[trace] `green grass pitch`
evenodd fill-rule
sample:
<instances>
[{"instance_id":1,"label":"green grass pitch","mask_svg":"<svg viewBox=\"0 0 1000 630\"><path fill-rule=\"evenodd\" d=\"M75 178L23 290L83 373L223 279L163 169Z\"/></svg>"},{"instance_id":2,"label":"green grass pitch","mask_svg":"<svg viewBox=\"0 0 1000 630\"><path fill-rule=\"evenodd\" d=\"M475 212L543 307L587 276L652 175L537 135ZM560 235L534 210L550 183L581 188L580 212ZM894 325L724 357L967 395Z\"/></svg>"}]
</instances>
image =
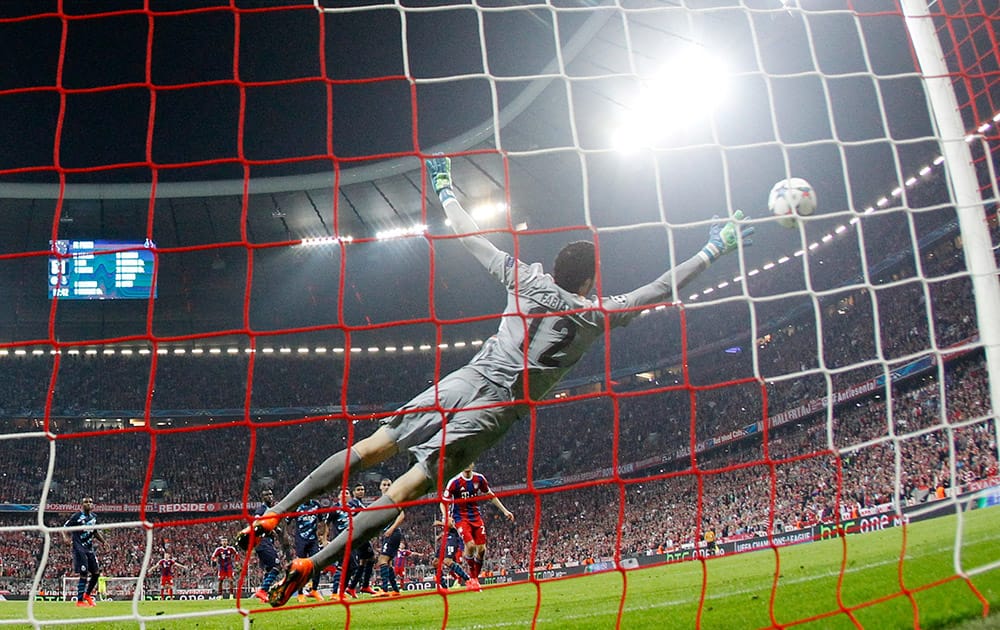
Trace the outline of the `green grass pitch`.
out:
<instances>
[{"instance_id":1,"label":"green grass pitch","mask_svg":"<svg viewBox=\"0 0 1000 630\"><path fill-rule=\"evenodd\" d=\"M982 569L1000 562L1000 509L986 509L965 513L959 536L958 517L952 516L910 525L905 531L901 528L772 550L623 572L610 572L560 580L486 588L481 594L457 590L446 595L430 593L391 599L356 600L349 605L337 603L276 609L245 599L242 614L232 601L106 602L93 609L77 609L72 603L34 602L29 613L28 603L12 601L0 604L0 627L198 629L237 628L350 628L519 628L523 627L605 629L619 625L623 628L758 628L762 627L829 628L910 628L983 628L1000 626L1000 568ZM970 576L969 582L956 576L956 560ZM984 599L993 615L984 620Z\"/></svg>"}]
</instances>

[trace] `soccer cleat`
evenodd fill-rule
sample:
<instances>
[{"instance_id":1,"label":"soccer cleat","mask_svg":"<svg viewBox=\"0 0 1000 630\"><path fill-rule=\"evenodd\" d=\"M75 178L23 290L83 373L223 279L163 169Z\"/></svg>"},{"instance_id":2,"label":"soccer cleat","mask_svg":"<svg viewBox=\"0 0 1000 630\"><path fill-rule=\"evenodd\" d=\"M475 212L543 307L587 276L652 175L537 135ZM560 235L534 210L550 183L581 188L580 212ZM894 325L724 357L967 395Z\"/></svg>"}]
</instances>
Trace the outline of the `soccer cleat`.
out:
<instances>
[{"instance_id":1,"label":"soccer cleat","mask_svg":"<svg viewBox=\"0 0 1000 630\"><path fill-rule=\"evenodd\" d=\"M465 585L466 590L470 590L480 592L482 589L478 579L470 577L466 582Z\"/></svg>"},{"instance_id":2,"label":"soccer cleat","mask_svg":"<svg viewBox=\"0 0 1000 630\"><path fill-rule=\"evenodd\" d=\"M300 603L304 603L308 600L307 599L306 595L303 593L299 593L297 596L297 601Z\"/></svg>"},{"instance_id":3,"label":"soccer cleat","mask_svg":"<svg viewBox=\"0 0 1000 630\"><path fill-rule=\"evenodd\" d=\"M94 605L88 602L84 599L81 599L76 601L75 605L76 607L87 608L94 607Z\"/></svg>"},{"instance_id":4,"label":"soccer cleat","mask_svg":"<svg viewBox=\"0 0 1000 630\"><path fill-rule=\"evenodd\" d=\"M388 595L391 597L397 597L401 596L401 592L399 591L390 591Z\"/></svg>"},{"instance_id":5,"label":"soccer cleat","mask_svg":"<svg viewBox=\"0 0 1000 630\"><path fill-rule=\"evenodd\" d=\"M96 607L96 603L92 595L88 594L84 594L84 599L89 606L92 607Z\"/></svg>"},{"instance_id":6,"label":"soccer cleat","mask_svg":"<svg viewBox=\"0 0 1000 630\"><path fill-rule=\"evenodd\" d=\"M294 593L302 589L306 582L310 580L313 573L314 565L309 558L297 558L291 562L283 578L270 587L267 600L273 608L284 605Z\"/></svg>"},{"instance_id":7,"label":"soccer cleat","mask_svg":"<svg viewBox=\"0 0 1000 630\"><path fill-rule=\"evenodd\" d=\"M324 597L318 590L314 589L309 592L308 596L318 601L325 601Z\"/></svg>"},{"instance_id":8,"label":"soccer cleat","mask_svg":"<svg viewBox=\"0 0 1000 630\"><path fill-rule=\"evenodd\" d=\"M354 599L357 599L358 597L356 590L353 588L346 588L344 592L345 592L345 594Z\"/></svg>"},{"instance_id":9,"label":"soccer cleat","mask_svg":"<svg viewBox=\"0 0 1000 630\"><path fill-rule=\"evenodd\" d=\"M280 518L277 514L268 513L254 520L251 526L246 527L234 536L235 545L245 552L249 547L251 537L260 537L275 530L280 522Z\"/></svg>"},{"instance_id":10,"label":"soccer cleat","mask_svg":"<svg viewBox=\"0 0 1000 630\"><path fill-rule=\"evenodd\" d=\"M262 602L267 603L268 601L268 592L261 589L257 589L254 595Z\"/></svg>"},{"instance_id":11,"label":"soccer cleat","mask_svg":"<svg viewBox=\"0 0 1000 630\"><path fill-rule=\"evenodd\" d=\"M373 594L374 597L379 598L385 598L390 596L390 592L388 592L384 590L379 590Z\"/></svg>"},{"instance_id":12,"label":"soccer cleat","mask_svg":"<svg viewBox=\"0 0 1000 630\"><path fill-rule=\"evenodd\" d=\"M370 587L365 587L361 589L360 588L360 592L365 594L372 595L376 595L376 591Z\"/></svg>"}]
</instances>

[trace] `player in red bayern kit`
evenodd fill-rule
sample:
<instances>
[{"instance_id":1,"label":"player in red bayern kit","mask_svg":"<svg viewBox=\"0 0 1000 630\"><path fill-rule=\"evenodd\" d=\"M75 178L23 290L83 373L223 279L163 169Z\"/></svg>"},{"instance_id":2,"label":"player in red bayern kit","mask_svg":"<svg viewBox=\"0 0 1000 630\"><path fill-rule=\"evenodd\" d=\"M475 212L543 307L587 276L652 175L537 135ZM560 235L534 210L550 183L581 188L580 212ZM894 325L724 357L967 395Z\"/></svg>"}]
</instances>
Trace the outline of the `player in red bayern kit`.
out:
<instances>
[{"instance_id":1,"label":"player in red bayern kit","mask_svg":"<svg viewBox=\"0 0 1000 630\"><path fill-rule=\"evenodd\" d=\"M160 589L161 601L169 597L173 597L174 579L173 571L174 567L186 569L186 566L176 561L168 551L164 550L163 558L159 561L157 565L159 569L161 578L161 591Z\"/></svg>"},{"instance_id":2,"label":"player in red bayern kit","mask_svg":"<svg viewBox=\"0 0 1000 630\"><path fill-rule=\"evenodd\" d=\"M479 507L480 498L488 498L501 512L507 520L514 521L514 515L503 504L490 488L487 480L484 475L473 471L474 464L469 464L465 469L449 481L442 495L444 502L441 507L446 530L448 526L454 526L460 534L465 544L465 558L470 570L470 578L467 587L479 591L478 578L483 565L487 542L485 526Z\"/></svg>"},{"instance_id":3,"label":"player in red bayern kit","mask_svg":"<svg viewBox=\"0 0 1000 630\"><path fill-rule=\"evenodd\" d=\"M225 536L221 536L219 541L219 545L212 553L210 561L217 566L218 574L217 596L220 600L224 595L224 585L227 585L230 596L235 597L235 581L233 576L234 570L234 566L238 559L239 553L237 548L229 544L228 540Z\"/></svg>"}]
</instances>

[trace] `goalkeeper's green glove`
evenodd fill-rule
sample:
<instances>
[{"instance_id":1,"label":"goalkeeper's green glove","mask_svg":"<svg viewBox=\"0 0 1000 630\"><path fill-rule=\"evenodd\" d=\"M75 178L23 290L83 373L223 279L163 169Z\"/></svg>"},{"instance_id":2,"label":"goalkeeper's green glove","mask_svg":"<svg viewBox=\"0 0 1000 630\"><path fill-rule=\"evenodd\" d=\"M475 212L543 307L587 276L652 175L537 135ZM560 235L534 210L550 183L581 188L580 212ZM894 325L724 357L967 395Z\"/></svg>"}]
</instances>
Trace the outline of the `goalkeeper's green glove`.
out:
<instances>
[{"instance_id":1,"label":"goalkeeper's green glove","mask_svg":"<svg viewBox=\"0 0 1000 630\"><path fill-rule=\"evenodd\" d=\"M447 157L434 157L426 161L432 187L437 194L442 204L448 199L454 199L455 197L452 189L451 168L451 160Z\"/></svg>"},{"instance_id":2,"label":"goalkeeper's green glove","mask_svg":"<svg viewBox=\"0 0 1000 630\"><path fill-rule=\"evenodd\" d=\"M746 218L741 210L737 210L733 215L734 220L721 225L717 223L711 226L708 241L698 254L707 263L711 263L721 256L737 249L737 241L742 238L744 246L752 246L752 241L748 237L755 232L752 226L740 230L736 223Z\"/></svg>"}]
</instances>

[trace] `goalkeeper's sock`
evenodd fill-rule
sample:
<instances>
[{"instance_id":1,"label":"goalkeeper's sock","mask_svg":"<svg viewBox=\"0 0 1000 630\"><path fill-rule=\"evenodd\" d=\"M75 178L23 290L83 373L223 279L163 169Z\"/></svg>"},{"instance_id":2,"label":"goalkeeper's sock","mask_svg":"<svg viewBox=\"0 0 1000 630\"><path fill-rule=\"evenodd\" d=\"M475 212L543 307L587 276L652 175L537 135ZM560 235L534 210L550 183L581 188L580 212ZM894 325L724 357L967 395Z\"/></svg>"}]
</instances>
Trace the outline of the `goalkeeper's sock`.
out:
<instances>
[{"instance_id":1,"label":"goalkeeper's sock","mask_svg":"<svg viewBox=\"0 0 1000 630\"><path fill-rule=\"evenodd\" d=\"M310 473L284 497L268 510L270 513L281 514L292 512L300 505L306 501L328 492L342 484L345 467L354 472L362 471L361 458L351 449L344 449L328 458Z\"/></svg>"}]
</instances>

